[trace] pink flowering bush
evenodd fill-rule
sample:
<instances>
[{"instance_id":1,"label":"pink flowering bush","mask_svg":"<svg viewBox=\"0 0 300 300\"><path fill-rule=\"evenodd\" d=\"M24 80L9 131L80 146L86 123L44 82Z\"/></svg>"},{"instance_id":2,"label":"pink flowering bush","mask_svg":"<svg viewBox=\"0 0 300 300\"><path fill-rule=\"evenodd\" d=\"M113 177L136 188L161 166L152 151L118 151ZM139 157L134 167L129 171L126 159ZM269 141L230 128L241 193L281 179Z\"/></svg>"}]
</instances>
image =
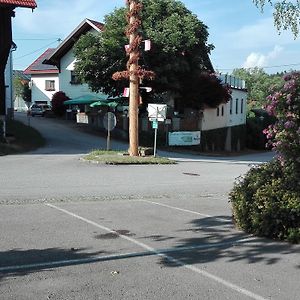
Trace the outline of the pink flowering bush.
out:
<instances>
[{"instance_id":1,"label":"pink flowering bush","mask_svg":"<svg viewBox=\"0 0 300 300\"><path fill-rule=\"evenodd\" d=\"M264 132L268 140L268 143L277 154L275 159L270 162L251 169L248 173L237 181L230 195L233 211L233 215L236 225L247 232L276 239L284 240L296 243L300 243L300 72L295 72L284 76L285 84L281 90L275 92L267 98L267 102L266 109L270 115L276 117L276 121L274 125L270 125Z\"/></svg>"},{"instance_id":2,"label":"pink flowering bush","mask_svg":"<svg viewBox=\"0 0 300 300\"><path fill-rule=\"evenodd\" d=\"M277 118L277 122L273 125L271 125L263 131L269 141L269 145L275 150L282 165L287 171L294 172L298 175L298 179L300 182L300 105L300 72L295 72L284 76L285 84L282 90L274 93L274 94L267 97L268 102L266 108L269 114Z\"/></svg>"}]
</instances>

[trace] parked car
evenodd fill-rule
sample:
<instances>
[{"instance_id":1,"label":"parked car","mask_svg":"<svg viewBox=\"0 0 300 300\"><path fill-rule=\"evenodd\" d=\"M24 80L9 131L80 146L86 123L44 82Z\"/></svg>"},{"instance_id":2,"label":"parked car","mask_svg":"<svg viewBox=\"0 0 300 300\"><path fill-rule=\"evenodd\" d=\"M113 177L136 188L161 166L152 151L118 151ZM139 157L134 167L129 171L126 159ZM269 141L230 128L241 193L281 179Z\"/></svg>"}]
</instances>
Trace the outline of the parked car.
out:
<instances>
[{"instance_id":1,"label":"parked car","mask_svg":"<svg viewBox=\"0 0 300 300\"><path fill-rule=\"evenodd\" d=\"M32 116L32 117L37 116L44 116L46 112L51 110L51 107L49 105L45 104L32 104L29 109L28 114Z\"/></svg>"}]
</instances>

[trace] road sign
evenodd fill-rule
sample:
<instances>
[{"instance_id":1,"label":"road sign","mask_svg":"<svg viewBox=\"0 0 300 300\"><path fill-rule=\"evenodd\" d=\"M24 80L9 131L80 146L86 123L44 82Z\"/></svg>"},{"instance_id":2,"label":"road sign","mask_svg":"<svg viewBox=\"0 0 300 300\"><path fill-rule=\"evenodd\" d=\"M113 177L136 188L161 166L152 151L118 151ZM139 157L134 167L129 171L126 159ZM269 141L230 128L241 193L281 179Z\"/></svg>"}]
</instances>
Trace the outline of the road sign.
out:
<instances>
[{"instance_id":1,"label":"road sign","mask_svg":"<svg viewBox=\"0 0 300 300\"><path fill-rule=\"evenodd\" d=\"M167 105L165 104L148 104L148 116L150 121L157 119L158 121L162 121L163 122L166 118L167 109Z\"/></svg>"},{"instance_id":2,"label":"road sign","mask_svg":"<svg viewBox=\"0 0 300 300\"><path fill-rule=\"evenodd\" d=\"M154 129L158 129L158 120L153 120L152 123L152 128Z\"/></svg>"},{"instance_id":3,"label":"road sign","mask_svg":"<svg viewBox=\"0 0 300 300\"><path fill-rule=\"evenodd\" d=\"M111 112L107 112L104 116L103 120L103 124L105 128L107 131L111 131L115 128L116 124L117 123L115 114Z\"/></svg>"}]
</instances>

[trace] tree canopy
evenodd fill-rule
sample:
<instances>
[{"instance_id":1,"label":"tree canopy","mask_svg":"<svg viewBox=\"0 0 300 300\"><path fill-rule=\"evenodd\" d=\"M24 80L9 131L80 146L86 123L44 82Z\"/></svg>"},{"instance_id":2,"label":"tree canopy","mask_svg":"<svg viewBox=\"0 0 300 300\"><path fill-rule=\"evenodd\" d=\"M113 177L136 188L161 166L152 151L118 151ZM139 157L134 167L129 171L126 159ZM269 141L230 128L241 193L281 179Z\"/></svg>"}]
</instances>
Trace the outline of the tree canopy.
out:
<instances>
[{"instance_id":1,"label":"tree canopy","mask_svg":"<svg viewBox=\"0 0 300 300\"><path fill-rule=\"evenodd\" d=\"M270 4L274 9L273 13L275 26L280 33L283 30L291 30L295 38L299 35L300 15L300 0L289 1L283 0L279 1L269 0L253 0L254 4L258 7L263 11L265 5Z\"/></svg>"},{"instance_id":2,"label":"tree canopy","mask_svg":"<svg viewBox=\"0 0 300 300\"><path fill-rule=\"evenodd\" d=\"M219 80L211 75L203 75L203 72L207 73L214 72L208 55L214 47L208 43L208 28L178 0L141 0L143 5L141 30L144 39L150 39L152 43L152 49L148 52L143 52L139 63L144 69L152 70L156 73L156 77L151 83L143 82L143 85L151 85L156 94L171 92L173 96L190 107L201 108L204 104L213 107L228 100L231 96L223 88ZM100 91L117 96L128 83L127 81L116 82L112 80L112 74L117 71L125 70L127 59L124 48L128 41L124 33L127 23L125 16L126 8L120 8L105 17L105 30L102 34L89 33L81 37L75 46L76 70L83 80L95 91ZM212 89L207 89L208 84L212 84L215 89L214 95L210 94Z\"/></svg>"},{"instance_id":3,"label":"tree canopy","mask_svg":"<svg viewBox=\"0 0 300 300\"><path fill-rule=\"evenodd\" d=\"M267 74L264 70L260 68L256 68L248 69L241 68L233 70L233 75L241 79L245 80L246 84L246 87L248 91L248 107L251 111L252 108L263 108L265 105L267 96L275 89L279 89L283 84L282 74Z\"/></svg>"}]
</instances>

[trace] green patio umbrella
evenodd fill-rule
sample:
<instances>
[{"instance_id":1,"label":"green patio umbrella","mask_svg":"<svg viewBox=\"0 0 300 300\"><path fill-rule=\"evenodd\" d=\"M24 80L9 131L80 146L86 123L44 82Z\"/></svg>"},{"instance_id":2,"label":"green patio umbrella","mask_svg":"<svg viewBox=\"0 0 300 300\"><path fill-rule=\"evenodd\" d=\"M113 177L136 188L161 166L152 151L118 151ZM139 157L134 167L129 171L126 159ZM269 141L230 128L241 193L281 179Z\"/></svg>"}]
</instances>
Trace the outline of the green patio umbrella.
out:
<instances>
[{"instance_id":1,"label":"green patio umbrella","mask_svg":"<svg viewBox=\"0 0 300 300\"><path fill-rule=\"evenodd\" d=\"M90 103L90 107L103 106L107 106L112 108L116 108L117 107L119 103L118 103L115 101L109 101L111 102L105 101L99 101L95 102L94 101L91 105Z\"/></svg>"},{"instance_id":2,"label":"green patio umbrella","mask_svg":"<svg viewBox=\"0 0 300 300\"><path fill-rule=\"evenodd\" d=\"M108 97L108 95L102 94L94 95L90 95L86 94L88 95L83 95L79 97L74 98L66 101L64 101L64 105L76 105L85 104L87 105L96 102L102 101L106 101Z\"/></svg>"}]
</instances>

